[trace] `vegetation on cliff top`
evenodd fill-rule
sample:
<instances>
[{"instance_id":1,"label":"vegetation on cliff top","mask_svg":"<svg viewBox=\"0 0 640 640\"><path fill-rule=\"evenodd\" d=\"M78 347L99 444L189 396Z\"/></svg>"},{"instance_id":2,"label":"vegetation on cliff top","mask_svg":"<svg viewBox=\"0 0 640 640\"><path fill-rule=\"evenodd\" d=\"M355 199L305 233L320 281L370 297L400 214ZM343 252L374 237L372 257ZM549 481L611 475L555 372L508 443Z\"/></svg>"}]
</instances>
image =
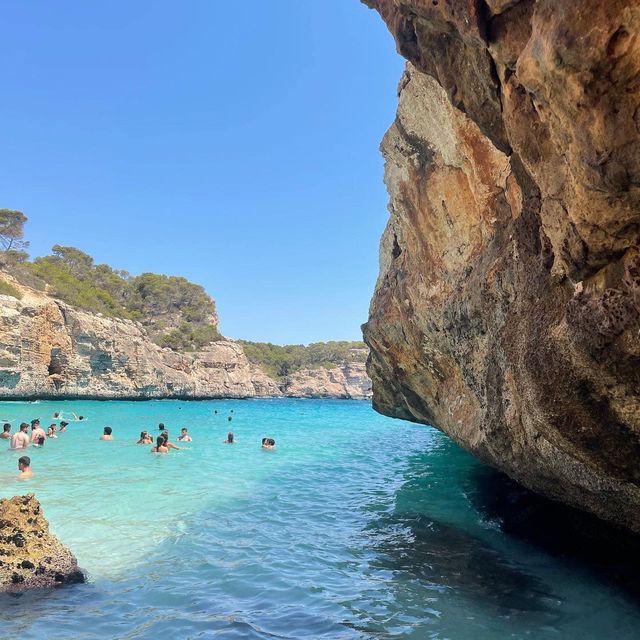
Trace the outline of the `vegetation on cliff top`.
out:
<instances>
[{"instance_id":1,"label":"vegetation on cliff top","mask_svg":"<svg viewBox=\"0 0 640 640\"><path fill-rule=\"evenodd\" d=\"M217 316L214 302L201 286L190 282L186 278L148 273L133 277L125 271L116 270L105 264L95 264L91 256L74 247L55 245L51 255L28 260L28 254L22 250L28 245L22 240L25 217L21 212L4 209L0 211L0 232L1 266L24 285L46 292L77 308L107 316L137 320L146 328L153 340L162 346L167 346L176 350L194 350L221 338L217 328ZM2 291L18 298L16 289L12 292Z\"/></svg>"},{"instance_id":2,"label":"vegetation on cliff top","mask_svg":"<svg viewBox=\"0 0 640 640\"><path fill-rule=\"evenodd\" d=\"M270 376L281 378L300 369L329 368L351 362L365 362L369 350L363 342L355 341L337 341L314 343L307 345L276 345L271 343L253 342L240 340L249 361L257 365Z\"/></svg>"}]
</instances>

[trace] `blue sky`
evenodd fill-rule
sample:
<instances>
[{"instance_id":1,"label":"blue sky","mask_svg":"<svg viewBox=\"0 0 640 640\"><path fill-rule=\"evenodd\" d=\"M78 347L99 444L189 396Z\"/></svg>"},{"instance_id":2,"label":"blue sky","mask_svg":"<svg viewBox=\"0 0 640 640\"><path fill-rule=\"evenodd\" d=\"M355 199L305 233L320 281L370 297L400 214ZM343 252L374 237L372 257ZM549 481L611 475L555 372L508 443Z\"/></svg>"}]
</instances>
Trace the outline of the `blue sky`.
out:
<instances>
[{"instance_id":1,"label":"blue sky","mask_svg":"<svg viewBox=\"0 0 640 640\"><path fill-rule=\"evenodd\" d=\"M0 207L21 209L30 219L26 229L32 255L48 254L53 243L79 247L101 262L135 273L147 271L181 275L203 285L217 301L223 333L232 337L286 343L359 338L377 273L379 238L387 219L379 142L394 116L397 84L403 65L379 16L355 0L190 0L181 3L156 0L93 2L4 0L0 25L3 97L0 101L0 135L3 150L0 177Z\"/></svg>"}]
</instances>

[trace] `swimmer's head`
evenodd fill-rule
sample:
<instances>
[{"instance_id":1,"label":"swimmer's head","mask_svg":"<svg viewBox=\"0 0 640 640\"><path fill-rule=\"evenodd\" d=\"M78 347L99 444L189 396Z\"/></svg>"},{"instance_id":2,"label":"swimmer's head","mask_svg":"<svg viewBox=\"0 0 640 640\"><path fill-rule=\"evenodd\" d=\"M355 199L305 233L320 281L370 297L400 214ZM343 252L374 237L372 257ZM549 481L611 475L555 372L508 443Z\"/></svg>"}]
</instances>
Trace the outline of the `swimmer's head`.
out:
<instances>
[{"instance_id":1,"label":"swimmer's head","mask_svg":"<svg viewBox=\"0 0 640 640\"><path fill-rule=\"evenodd\" d=\"M31 422L32 429L33 428L35 428L40 425L40 420L38 419L33 419Z\"/></svg>"},{"instance_id":2,"label":"swimmer's head","mask_svg":"<svg viewBox=\"0 0 640 640\"><path fill-rule=\"evenodd\" d=\"M30 463L31 461L29 457L27 456L23 456L19 458L18 462L18 466L20 470L23 470L30 467Z\"/></svg>"},{"instance_id":3,"label":"swimmer's head","mask_svg":"<svg viewBox=\"0 0 640 640\"><path fill-rule=\"evenodd\" d=\"M169 438L169 433L166 431L165 431L161 434L160 438L161 437L165 443L168 442Z\"/></svg>"},{"instance_id":4,"label":"swimmer's head","mask_svg":"<svg viewBox=\"0 0 640 640\"><path fill-rule=\"evenodd\" d=\"M182 435L183 434L186 434L188 430L186 430L188 429L183 427L181 430Z\"/></svg>"},{"instance_id":5,"label":"swimmer's head","mask_svg":"<svg viewBox=\"0 0 640 640\"><path fill-rule=\"evenodd\" d=\"M233 421L232 420L232 416L229 416L228 419L229 422Z\"/></svg>"},{"instance_id":6,"label":"swimmer's head","mask_svg":"<svg viewBox=\"0 0 640 640\"><path fill-rule=\"evenodd\" d=\"M27 431L29 426L27 423L24 422L20 424L20 431L25 432Z\"/></svg>"},{"instance_id":7,"label":"swimmer's head","mask_svg":"<svg viewBox=\"0 0 640 640\"><path fill-rule=\"evenodd\" d=\"M45 437L44 436L40 436L39 435L37 444L41 446L44 445L45 441Z\"/></svg>"},{"instance_id":8,"label":"swimmer's head","mask_svg":"<svg viewBox=\"0 0 640 640\"><path fill-rule=\"evenodd\" d=\"M5 432L9 432L11 429L11 424L9 423L5 423L3 426L3 431Z\"/></svg>"},{"instance_id":9,"label":"swimmer's head","mask_svg":"<svg viewBox=\"0 0 640 640\"><path fill-rule=\"evenodd\" d=\"M163 436L162 435L157 437L156 445L158 448L165 445L165 440Z\"/></svg>"},{"instance_id":10,"label":"swimmer's head","mask_svg":"<svg viewBox=\"0 0 640 640\"><path fill-rule=\"evenodd\" d=\"M103 433L105 434L103 435L111 435L112 433L112 428L107 426L108 427L104 427Z\"/></svg>"},{"instance_id":11,"label":"swimmer's head","mask_svg":"<svg viewBox=\"0 0 640 640\"><path fill-rule=\"evenodd\" d=\"M160 431L164 431L165 429L165 425L163 423L159 423L159 426L158 427Z\"/></svg>"}]
</instances>

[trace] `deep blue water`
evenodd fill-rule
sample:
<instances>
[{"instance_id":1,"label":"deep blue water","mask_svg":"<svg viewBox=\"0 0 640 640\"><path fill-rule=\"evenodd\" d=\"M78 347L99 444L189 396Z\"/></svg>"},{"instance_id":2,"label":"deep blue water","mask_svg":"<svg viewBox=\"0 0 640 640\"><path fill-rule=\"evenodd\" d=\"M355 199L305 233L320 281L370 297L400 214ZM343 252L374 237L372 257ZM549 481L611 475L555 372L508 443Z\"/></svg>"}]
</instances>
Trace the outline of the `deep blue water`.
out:
<instances>
[{"instance_id":1,"label":"deep blue water","mask_svg":"<svg viewBox=\"0 0 640 640\"><path fill-rule=\"evenodd\" d=\"M68 639L101 638L339 639L636 638L640 629L640 607L635 593L610 575L607 563L596 566L552 545L535 543L525 536L506 533L491 473L434 429L378 416L364 401L263 400L259 401L0 403L0 419L25 420L40 416L44 424L58 409L88 416L87 423L75 423L56 440L30 452L36 477L26 485L40 500L53 531L72 549L89 575L89 583L52 591L0 597L0 638ZM142 428L156 433L158 421L167 424L173 440L184 425L195 439L186 450L159 457L134 444ZM1 496L11 496L28 488L13 480L18 455L0 450ZM259 442L264 435L276 438L277 451L262 451ZM114 442L99 442L98 437L107 423L114 428ZM239 442L232 446L222 444L230 425Z\"/></svg>"}]
</instances>

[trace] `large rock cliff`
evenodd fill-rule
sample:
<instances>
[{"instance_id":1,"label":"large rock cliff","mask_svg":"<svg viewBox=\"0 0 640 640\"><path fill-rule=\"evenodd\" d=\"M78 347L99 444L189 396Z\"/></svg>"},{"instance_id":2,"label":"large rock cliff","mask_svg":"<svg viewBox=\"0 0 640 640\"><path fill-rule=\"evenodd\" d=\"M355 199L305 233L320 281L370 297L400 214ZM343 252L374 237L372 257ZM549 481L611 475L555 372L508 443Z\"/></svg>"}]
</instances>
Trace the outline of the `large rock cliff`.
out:
<instances>
[{"instance_id":1,"label":"large rock cliff","mask_svg":"<svg viewBox=\"0 0 640 640\"><path fill-rule=\"evenodd\" d=\"M640 4L630 0L364 0L380 12L395 38L398 51L410 61L400 83L398 116L382 142L391 216L381 243L380 273L364 336L372 350L368 367L374 383L374 405L382 413L437 426L482 460L496 466L530 488L640 532L640 120Z\"/></svg>"},{"instance_id":2,"label":"large rock cliff","mask_svg":"<svg viewBox=\"0 0 640 640\"><path fill-rule=\"evenodd\" d=\"M0 398L49 397L126 398L237 398L293 396L298 385L306 391L302 395L316 397L328 396L361 398L370 397L370 381L362 367L360 381L338 369L332 374L334 379L341 378L329 391L313 370L297 372L294 384L276 381L249 362L240 344L226 340L215 342L196 353L180 353L159 347L151 341L145 329L137 322L98 315L78 310L45 294L22 285L6 274L1 274L0 280L7 282L20 293L22 299L0 294Z\"/></svg>"}]
</instances>

